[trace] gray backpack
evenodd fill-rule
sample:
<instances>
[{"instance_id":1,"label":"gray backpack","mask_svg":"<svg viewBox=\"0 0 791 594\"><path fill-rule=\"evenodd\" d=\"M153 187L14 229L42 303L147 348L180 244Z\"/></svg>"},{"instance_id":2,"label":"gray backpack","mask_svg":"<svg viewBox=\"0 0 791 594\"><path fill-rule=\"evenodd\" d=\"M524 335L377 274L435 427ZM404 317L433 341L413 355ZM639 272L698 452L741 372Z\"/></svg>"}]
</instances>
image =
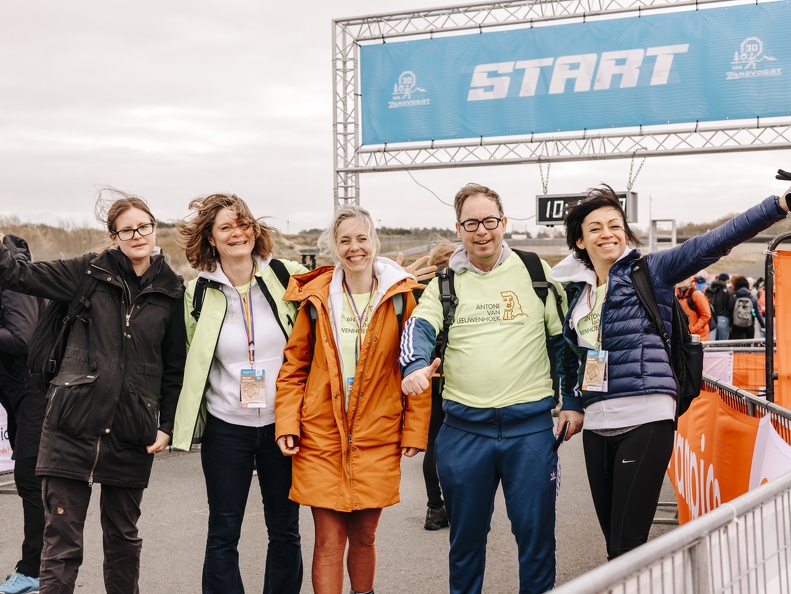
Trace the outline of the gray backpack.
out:
<instances>
[{"instance_id":1,"label":"gray backpack","mask_svg":"<svg viewBox=\"0 0 791 594\"><path fill-rule=\"evenodd\" d=\"M733 327L748 328L753 325L753 307L751 299L745 296L735 298L733 313Z\"/></svg>"}]
</instances>

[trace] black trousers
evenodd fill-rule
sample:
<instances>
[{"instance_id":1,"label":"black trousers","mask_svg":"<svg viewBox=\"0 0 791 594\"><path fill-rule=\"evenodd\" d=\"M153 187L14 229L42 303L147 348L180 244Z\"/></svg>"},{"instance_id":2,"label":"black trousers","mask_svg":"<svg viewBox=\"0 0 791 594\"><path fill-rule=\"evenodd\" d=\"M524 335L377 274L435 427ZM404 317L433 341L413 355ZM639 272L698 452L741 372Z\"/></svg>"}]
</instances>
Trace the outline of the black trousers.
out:
<instances>
[{"instance_id":1,"label":"black trousers","mask_svg":"<svg viewBox=\"0 0 791 594\"><path fill-rule=\"evenodd\" d=\"M433 378L432 383L432 406L430 418L427 447L424 455L422 468L427 495L427 507L435 509L439 508L443 506L443 501L441 489L439 483L434 455L434 446L436 438L443 423L445 415L442 406L442 399L441 392L439 388L439 378Z\"/></svg>"},{"instance_id":2,"label":"black trousers","mask_svg":"<svg viewBox=\"0 0 791 594\"><path fill-rule=\"evenodd\" d=\"M14 477L18 494L22 498L24 529L24 537L22 545L22 557L16 567L18 572L29 577L38 577L40 565L44 527L45 522L42 498L42 478L35 475L36 457L27 457L15 460L14 471Z\"/></svg>"},{"instance_id":3,"label":"black trousers","mask_svg":"<svg viewBox=\"0 0 791 594\"><path fill-rule=\"evenodd\" d=\"M71 594L74 590L78 571L83 559L83 531L92 489L86 482L45 475L42 482L42 491L45 514L44 544L41 557L40 594ZM103 536L104 565L103 565L106 594L138 594L139 563L142 541L138 534L137 524L144 489L116 487L101 485L100 514Z\"/></svg>"},{"instance_id":4,"label":"black trousers","mask_svg":"<svg viewBox=\"0 0 791 594\"><path fill-rule=\"evenodd\" d=\"M649 532L655 513L664 477L673 448L674 424L671 419L642 425L620 435L604 437L589 430L583 431L583 442L587 472L594 505L607 548L608 559L613 559L647 542Z\"/></svg>"}]
</instances>

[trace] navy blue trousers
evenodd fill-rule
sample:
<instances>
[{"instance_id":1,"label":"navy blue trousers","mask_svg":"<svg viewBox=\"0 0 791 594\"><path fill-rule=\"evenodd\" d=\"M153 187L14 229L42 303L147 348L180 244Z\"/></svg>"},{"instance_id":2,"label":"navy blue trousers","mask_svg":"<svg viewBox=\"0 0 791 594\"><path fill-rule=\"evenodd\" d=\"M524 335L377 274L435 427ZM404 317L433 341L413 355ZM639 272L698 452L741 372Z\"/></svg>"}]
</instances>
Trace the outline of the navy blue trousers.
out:
<instances>
[{"instance_id":1,"label":"navy blue trousers","mask_svg":"<svg viewBox=\"0 0 791 594\"><path fill-rule=\"evenodd\" d=\"M291 459L283 455L275 441L273 424L258 428L229 424L209 414L201 448L202 465L206 481L209 509L209 522L203 572L203 594L244 594L239 565L238 543L254 468L257 469L268 536L263 594L297 594L301 588L303 573L299 527L299 505L288 498L291 482Z\"/></svg>"},{"instance_id":2,"label":"navy blue trousers","mask_svg":"<svg viewBox=\"0 0 791 594\"><path fill-rule=\"evenodd\" d=\"M556 574L555 507L558 486L557 455L552 449L554 435L551 428L527 435L501 438L483 436L443 425L435 443L435 458L450 525L449 582L451 594L479 594L482 589L485 566L487 536L490 530L496 490L502 482L508 517L518 547L520 582L520 594L546 592L554 587Z\"/></svg>"}]
</instances>

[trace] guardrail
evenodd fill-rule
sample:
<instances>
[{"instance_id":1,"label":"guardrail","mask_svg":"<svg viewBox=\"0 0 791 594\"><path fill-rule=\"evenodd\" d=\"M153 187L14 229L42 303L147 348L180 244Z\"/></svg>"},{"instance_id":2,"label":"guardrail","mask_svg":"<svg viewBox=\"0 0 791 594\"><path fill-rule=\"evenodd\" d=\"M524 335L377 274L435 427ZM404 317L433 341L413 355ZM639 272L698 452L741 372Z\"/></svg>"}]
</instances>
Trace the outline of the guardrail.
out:
<instances>
[{"instance_id":1,"label":"guardrail","mask_svg":"<svg viewBox=\"0 0 791 594\"><path fill-rule=\"evenodd\" d=\"M741 496L561 586L553 591L559 594L685 594L786 594L791 591L791 472ZM760 417L769 415L774 426L787 442L791 444L791 411L709 376L703 376L707 388L716 390L730 406L748 415Z\"/></svg>"}]
</instances>

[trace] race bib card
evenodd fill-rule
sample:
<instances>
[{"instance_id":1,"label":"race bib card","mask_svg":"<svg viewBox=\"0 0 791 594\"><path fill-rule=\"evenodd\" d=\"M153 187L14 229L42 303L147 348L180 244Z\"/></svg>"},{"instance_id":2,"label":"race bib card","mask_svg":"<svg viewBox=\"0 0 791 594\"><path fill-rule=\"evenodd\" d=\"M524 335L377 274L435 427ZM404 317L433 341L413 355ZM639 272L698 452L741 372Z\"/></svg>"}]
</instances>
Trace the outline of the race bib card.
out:
<instances>
[{"instance_id":1,"label":"race bib card","mask_svg":"<svg viewBox=\"0 0 791 594\"><path fill-rule=\"evenodd\" d=\"M589 349L587 353L584 372L582 390L586 391L603 392L607 392L607 373L608 351Z\"/></svg>"},{"instance_id":2,"label":"race bib card","mask_svg":"<svg viewBox=\"0 0 791 594\"><path fill-rule=\"evenodd\" d=\"M242 369L240 383L240 399L242 408L266 408L265 369Z\"/></svg>"}]
</instances>

